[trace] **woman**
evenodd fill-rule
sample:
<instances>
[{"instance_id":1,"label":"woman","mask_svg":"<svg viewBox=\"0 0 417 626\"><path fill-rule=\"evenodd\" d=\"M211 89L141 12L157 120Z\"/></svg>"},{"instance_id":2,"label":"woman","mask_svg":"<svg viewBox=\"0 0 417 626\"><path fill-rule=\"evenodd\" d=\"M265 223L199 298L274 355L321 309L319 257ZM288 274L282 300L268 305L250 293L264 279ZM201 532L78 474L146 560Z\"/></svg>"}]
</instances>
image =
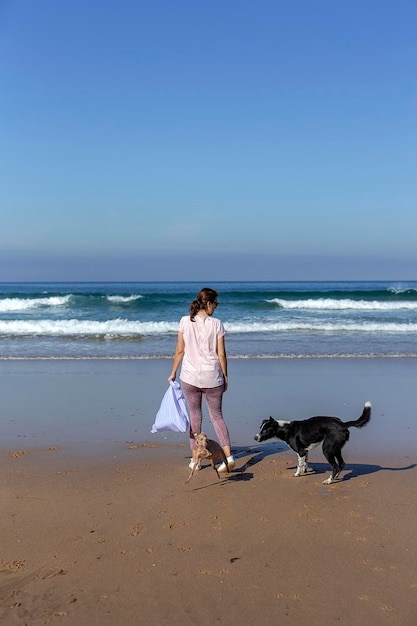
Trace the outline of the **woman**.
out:
<instances>
[{"instance_id":1,"label":"woman","mask_svg":"<svg viewBox=\"0 0 417 626\"><path fill-rule=\"evenodd\" d=\"M176 351L174 356L172 371L167 381L175 380L178 367L182 361L181 373L180 377L182 390L188 405L190 416L190 444L192 456L189 466L192 470L196 462L195 441L193 437L201 432L202 418L202 396L204 395L208 407L209 415L219 441L227 457L229 469L234 469L235 463L231 451L229 433L222 414L222 399L228 385L227 360L224 337L225 333L224 326L220 320L212 317L218 305L218 295L215 290L203 287L189 307L190 315L182 317L180 321ZM218 469L219 472L227 472L226 464L222 463Z\"/></svg>"}]
</instances>

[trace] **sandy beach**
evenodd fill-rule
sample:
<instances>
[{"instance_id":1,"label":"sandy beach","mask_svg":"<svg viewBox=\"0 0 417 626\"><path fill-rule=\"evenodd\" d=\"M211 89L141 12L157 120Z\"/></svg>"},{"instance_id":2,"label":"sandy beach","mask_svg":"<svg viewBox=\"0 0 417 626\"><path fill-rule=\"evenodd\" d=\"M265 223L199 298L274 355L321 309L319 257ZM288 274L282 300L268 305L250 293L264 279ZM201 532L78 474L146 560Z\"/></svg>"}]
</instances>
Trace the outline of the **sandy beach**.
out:
<instances>
[{"instance_id":1,"label":"sandy beach","mask_svg":"<svg viewBox=\"0 0 417 626\"><path fill-rule=\"evenodd\" d=\"M232 438L237 469L220 481L208 465L187 484L189 451L186 436L172 433L149 434L166 384L169 362L1 362L0 390L4 399L1 412L0 489L2 522L0 568L0 623L7 625L69 624L110 626L143 624L243 624L382 625L415 626L417 613L416 496L417 461L414 404L414 361L395 360L230 361L231 387L225 400L225 412ZM362 431L353 430L343 453L347 464L341 481L326 487L322 482L330 472L319 449L311 455L312 473L294 479L295 455L279 442L256 444L253 439L262 417L301 419L321 412L351 419L358 417L366 399L373 403L372 423ZM204 428L211 433L207 417Z\"/></svg>"}]
</instances>

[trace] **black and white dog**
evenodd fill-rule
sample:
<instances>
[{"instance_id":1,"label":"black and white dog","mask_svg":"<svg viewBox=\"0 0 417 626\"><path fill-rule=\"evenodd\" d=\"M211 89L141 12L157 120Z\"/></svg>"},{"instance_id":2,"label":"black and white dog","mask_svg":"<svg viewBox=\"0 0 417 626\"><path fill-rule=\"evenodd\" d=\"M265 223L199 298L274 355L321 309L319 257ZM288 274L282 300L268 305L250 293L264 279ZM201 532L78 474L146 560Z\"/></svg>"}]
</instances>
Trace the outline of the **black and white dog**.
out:
<instances>
[{"instance_id":1,"label":"black and white dog","mask_svg":"<svg viewBox=\"0 0 417 626\"><path fill-rule=\"evenodd\" d=\"M267 420L263 420L259 433L253 438L258 442L262 442L271 438L275 437L283 441L298 454L298 467L294 476L299 476L307 472L308 451L314 448L322 443L323 453L332 468L332 473L323 483L330 484L338 478L345 466L341 451L344 445L349 439L349 427L363 428L371 419L371 404L368 400L364 406L362 414L357 420L345 422L336 417L317 416L298 421L286 421L276 420L271 417Z\"/></svg>"}]
</instances>

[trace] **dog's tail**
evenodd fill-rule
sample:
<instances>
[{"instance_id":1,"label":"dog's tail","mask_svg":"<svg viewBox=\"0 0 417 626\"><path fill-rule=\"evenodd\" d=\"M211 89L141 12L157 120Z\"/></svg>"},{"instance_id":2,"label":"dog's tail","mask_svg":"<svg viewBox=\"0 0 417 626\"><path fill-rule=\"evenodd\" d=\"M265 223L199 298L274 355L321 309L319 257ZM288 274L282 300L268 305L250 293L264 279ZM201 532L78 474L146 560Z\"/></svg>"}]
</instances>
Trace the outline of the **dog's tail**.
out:
<instances>
[{"instance_id":1,"label":"dog's tail","mask_svg":"<svg viewBox=\"0 0 417 626\"><path fill-rule=\"evenodd\" d=\"M371 418L371 402L367 401L364 406L364 408L361 416L356 420L345 422L344 425L349 428L354 427L361 428L367 425Z\"/></svg>"}]
</instances>

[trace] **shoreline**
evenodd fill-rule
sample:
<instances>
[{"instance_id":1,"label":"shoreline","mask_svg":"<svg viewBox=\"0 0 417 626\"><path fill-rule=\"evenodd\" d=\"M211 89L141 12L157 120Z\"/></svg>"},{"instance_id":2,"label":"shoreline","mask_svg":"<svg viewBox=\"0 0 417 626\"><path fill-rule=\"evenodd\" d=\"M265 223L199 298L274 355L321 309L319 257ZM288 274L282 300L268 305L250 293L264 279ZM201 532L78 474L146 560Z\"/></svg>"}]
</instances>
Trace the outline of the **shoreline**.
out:
<instances>
[{"instance_id":1,"label":"shoreline","mask_svg":"<svg viewBox=\"0 0 417 626\"><path fill-rule=\"evenodd\" d=\"M343 360L347 359L356 360L368 359L375 360L388 360L392 359L411 360L417 358L417 353L385 353L381 354L351 353L312 354L304 353L280 353L278 354L228 354L228 360L233 361L247 361L264 360L269 361L292 360ZM107 361L111 362L124 361L172 361L172 355L106 355L76 356L65 355L57 356L44 356L40 355L24 356L4 356L0 355L0 362L22 362L26 361L30 362L43 361L72 361L76 362Z\"/></svg>"},{"instance_id":2,"label":"shoreline","mask_svg":"<svg viewBox=\"0 0 417 626\"><path fill-rule=\"evenodd\" d=\"M232 360L230 364L229 389L224 397L224 415L230 431L232 446L250 446L262 420L272 415L276 419L304 419L314 415L336 415L346 421L359 416L366 401L372 402L372 420L363 430L352 429L350 439L345 448L346 455L366 458L370 455L402 457L417 451L417 421L414 417L415 405L415 370L410 359L370 359L338 360L318 358L314 359L274 360L256 359ZM2 398L0 447L39 447L45 445L76 446L134 443L188 443L186 435L168 432L151 434L151 428L168 383L169 363L167 359L133 360L44 361L0 361L0 394ZM215 436L205 408L203 426L210 436Z\"/></svg>"}]
</instances>

